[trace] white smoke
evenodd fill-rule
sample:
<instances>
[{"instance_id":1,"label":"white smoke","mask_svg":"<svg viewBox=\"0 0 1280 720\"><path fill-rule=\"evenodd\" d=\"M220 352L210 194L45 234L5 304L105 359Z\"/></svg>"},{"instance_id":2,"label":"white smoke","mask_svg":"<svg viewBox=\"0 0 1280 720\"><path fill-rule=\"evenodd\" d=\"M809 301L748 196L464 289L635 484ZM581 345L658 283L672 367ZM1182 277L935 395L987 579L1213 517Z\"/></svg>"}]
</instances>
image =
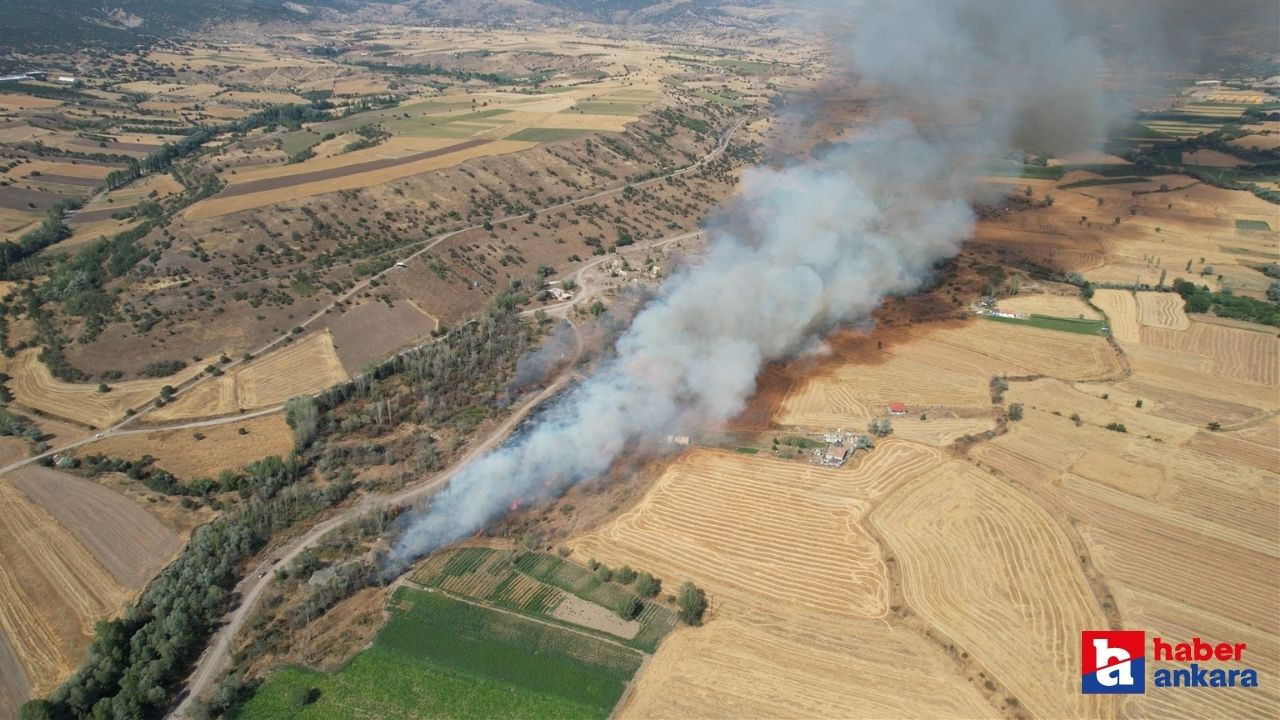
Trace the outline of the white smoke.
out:
<instances>
[{"instance_id":1,"label":"white smoke","mask_svg":"<svg viewBox=\"0 0 1280 720\"><path fill-rule=\"evenodd\" d=\"M1108 118L1095 82L1100 63L1094 43L1075 33L1054 0L885 0L829 14L827 27L847 27L834 49L861 81L872 84L882 98L874 124L808 163L780 169L758 168L744 173L739 197L723 210L719 229L712 229L705 262L672 275L617 342L615 357L501 448L462 470L422 513L412 517L393 547L392 562L401 564L487 526L517 502L537 502L606 471L623 449L721 424L744 409L762 365L812 346L818 335L841 323L864 323L886 295L916 290L937 261L955 254L974 226L971 204L990 192L972 178L973 164L1009 153L1015 147L1067 150L1101 137Z\"/></svg>"}]
</instances>

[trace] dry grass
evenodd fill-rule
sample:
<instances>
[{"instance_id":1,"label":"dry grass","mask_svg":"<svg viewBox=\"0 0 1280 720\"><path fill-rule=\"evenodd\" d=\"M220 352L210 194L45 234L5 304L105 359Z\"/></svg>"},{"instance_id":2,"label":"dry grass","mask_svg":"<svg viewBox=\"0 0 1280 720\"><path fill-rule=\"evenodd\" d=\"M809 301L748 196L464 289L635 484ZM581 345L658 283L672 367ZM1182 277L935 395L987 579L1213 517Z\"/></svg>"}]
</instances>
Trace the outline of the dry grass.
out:
<instances>
[{"instance_id":1,"label":"dry grass","mask_svg":"<svg viewBox=\"0 0 1280 720\"><path fill-rule=\"evenodd\" d=\"M1128 291L1113 289L1100 289L1095 291L1092 302L1106 313L1111 334L1119 342L1126 347L1131 343L1139 342L1138 310L1134 294Z\"/></svg>"},{"instance_id":2,"label":"dry grass","mask_svg":"<svg viewBox=\"0 0 1280 720\"><path fill-rule=\"evenodd\" d=\"M147 418L159 422L182 419L219 416L281 404L293 396L313 393L349 379L334 348L331 334L327 330L316 333L236 368L229 373L205 382L180 396L173 402L151 413Z\"/></svg>"},{"instance_id":3,"label":"dry grass","mask_svg":"<svg viewBox=\"0 0 1280 720\"><path fill-rule=\"evenodd\" d=\"M291 432L281 412L247 419L243 421L191 429L157 430L152 432L115 435L87 445L80 450L81 454L100 453L107 456L134 460L148 454L156 459L156 465L183 479L215 476L223 469L238 469L247 462L272 455L286 456L293 448Z\"/></svg>"},{"instance_id":4,"label":"dry grass","mask_svg":"<svg viewBox=\"0 0 1280 720\"><path fill-rule=\"evenodd\" d=\"M21 352L9 361L6 371L11 377L9 387L18 403L57 417L96 427L106 427L123 418L126 409L138 407L155 398L164 384L176 385L200 371L199 367L190 367L169 378L127 381L111 385L111 392L100 393L96 384L75 384L62 382L53 377L46 366L37 359L39 350L29 349Z\"/></svg>"}]
</instances>

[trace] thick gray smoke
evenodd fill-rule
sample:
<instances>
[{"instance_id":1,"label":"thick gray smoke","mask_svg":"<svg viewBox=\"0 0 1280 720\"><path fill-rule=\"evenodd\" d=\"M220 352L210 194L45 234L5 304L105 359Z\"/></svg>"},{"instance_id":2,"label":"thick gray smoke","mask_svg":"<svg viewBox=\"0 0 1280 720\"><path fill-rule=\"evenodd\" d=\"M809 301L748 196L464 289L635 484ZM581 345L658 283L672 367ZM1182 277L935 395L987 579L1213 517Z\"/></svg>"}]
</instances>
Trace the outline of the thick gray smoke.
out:
<instances>
[{"instance_id":1,"label":"thick gray smoke","mask_svg":"<svg viewBox=\"0 0 1280 720\"><path fill-rule=\"evenodd\" d=\"M874 87L881 98L874 123L807 164L778 169L758 168L744 174L740 196L722 211L727 219L712 235L705 262L672 275L617 342L617 356L498 450L463 469L422 514L413 517L393 547L392 561L400 564L481 529L518 502L534 502L554 496L570 485L604 473L622 450L722 423L744 409L763 363L795 354L838 323L863 323L886 295L916 290L938 260L955 254L972 230L971 204L989 192L973 179L973 165L1019 148L1068 150L1100 138L1109 117L1095 80L1101 64L1094 42L1072 30L1071 20L1053 0L886 0L840 10L826 27L847 27L832 49L855 78Z\"/></svg>"}]
</instances>

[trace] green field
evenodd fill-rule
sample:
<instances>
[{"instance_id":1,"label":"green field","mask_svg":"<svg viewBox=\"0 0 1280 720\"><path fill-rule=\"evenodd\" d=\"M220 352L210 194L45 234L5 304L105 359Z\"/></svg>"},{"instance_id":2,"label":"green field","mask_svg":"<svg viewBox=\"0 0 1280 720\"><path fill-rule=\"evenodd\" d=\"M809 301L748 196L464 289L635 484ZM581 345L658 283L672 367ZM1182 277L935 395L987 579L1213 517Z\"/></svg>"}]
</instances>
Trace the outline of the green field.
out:
<instances>
[{"instance_id":1,"label":"green field","mask_svg":"<svg viewBox=\"0 0 1280 720\"><path fill-rule=\"evenodd\" d=\"M388 602L393 616L376 638L372 648L358 654L348 665L335 673L321 673L297 666L274 671L235 716L244 720L287 718L520 718L524 717L607 718L641 661L641 654L594 638L492 609L474 606L439 594L400 587Z\"/></svg>"},{"instance_id":2,"label":"green field","mask_svg":"<svg viewBox=\"0 0 1280 720\"><path fill-rule=\"evenodd\" d=\"M986 316L989 320L1013 324L1026 325L1047 329L1083 334L1094 335L1102 334L1107 322L1097 320L1064 318L1033 314L1027 319L1011 318L996 316Z\"/></svg>"},{"instance_id":3,"label":"green field","mask_svg":"<svg viewBox=\"0 0 1280 720\"><path fill-rule=\"evenodd\" d=\"M511 135L507 139L511 140L531 142L551 142L576 138L592 132L588 130L568 128L527 128Z\"/></svg>"},{"instance_id":4,"label":"green field","mask_svg":"<svg viewBox=\"0 0 1280 720\"><path fill-rule=\"evenodd\" d=\"M318 144L322 141L322 135L305 129L287 133L282 136L282 148L288 157L293 157L299 153L311 148Z\"/></svg>"},{"instance_id":5,"label":"green field","mask_svg":"<svg viewBox=\"0 0 1280 720\"><path fill-rule=\"evenodd\" d=\"M1268 222L1264 221L1243 219L1235 219L1235 225L1237 230L1271 232L1271 227Z\"/></svg>"},{"instance_id":6,"label":"green field","mask_svg":"<svg viewBox=\"0 0 1280 720\"><path fill-rule=\"evenodd\" d=\"M424 586L437 588L558 624L568 625L551 614L568 593L612 611L622 601L635 595L634 589L615 580L603 581L587 567L545 553L524 553L510 563L503 552L488 548L463 547L448 552L441 562L433 561L412 576L412 581ZM588 628L582 630L645 652L653 653L661 641L678 623L673 610L647 599L635 620L641 625L634 638L626 639ZM520 593L521 581L537 580L542 587L533 594Z\"/></svg>"},{"instance_id":7,"label":"green field","mask_svg":"<svg viewBox=\"0 0 1280 720\"><path fill-rule=\"evenodd\" d=\"M978 170L979 175L1003 177L1014 177L1026 179L1060 179L1063 174L1062 168L1057 166L1047 166L1023 164L1015 162L994 161L982 165Z\"/></svg>"}]
</instances>

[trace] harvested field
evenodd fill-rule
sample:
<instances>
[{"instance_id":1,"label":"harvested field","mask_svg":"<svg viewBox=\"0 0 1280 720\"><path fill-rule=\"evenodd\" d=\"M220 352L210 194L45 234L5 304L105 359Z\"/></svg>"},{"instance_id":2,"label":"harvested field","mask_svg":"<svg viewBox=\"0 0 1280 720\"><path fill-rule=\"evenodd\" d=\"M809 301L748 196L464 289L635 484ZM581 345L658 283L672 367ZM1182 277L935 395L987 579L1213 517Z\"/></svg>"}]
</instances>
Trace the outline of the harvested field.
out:
<instances>
[{"instance_id":1,"label":"harvested field","mask_svg":"<svg viewBox=\"0 0 1280 720\"><path fill-rule=\"evenodd\" d=\"M1113 701L1079 694L1079 629L1105 626L1105 621L1074 558L1069 541L1046 512L1016 490L969 465L957 461L935 469L894 493L870 517L891 547L903 574L903 588L907 601L935 627L979 660L999 683L1030 712L1043 717L1099 717L1114 714Z\"/></svg>"},{"instance_id":2,"label":"harvested field","mask_svg":"<svg viewBox=\"0 0 1280 720\"><path fill-rule=\"evenodd\" d=\"M138 589L153 577L182 547L181 540L135 502L102 486L96 482L37 465L29 465L9 474L9 480L33 502L45 509L87 549L95 559L121 586Z\"/></svg>"},{"instance_id":3,"label":"harvested field","mask_svg":"<svg viewBox=\"0 0 1280 720\"><path fill-rule=\"evenodd\" d=\"M1141 325L1180 331L1190 329L1191 323L1183 308L1184 302L1179 294L1160 292L1135 292L1138 311L1138 320Z\"/></svg>"},{"instance_id":4,"label":"harvested field","mask_svg":"<svg viewBox=\"0 0 1280 720\"><path fill-rule=\"evenodd\" d=\"M100 393L96 384L81 384L65 383L53 377L46 366L37 359L39 351L33 348L18 353L10 362L6 371L11 377L9 387L20 404L60 418L100 428L108 426L123 417L126 409L138 407L154 399L165 384L176 385L200 371L199 367L190 367L171 377L155 379L126 381L113 384L110 392Z\"/></svg>"},{"instance_id":5,"label":"harvested field","mask_svg":"<svg viewBox=\"0 0 1280 720\"><path fill-rule=\"evenodd\" d=\"M1008 298L1004 298L999 301L998 305L1001 310L1009 312L1044 315L1056 317L1071 318L1100 319L1100 314L1077 296L1070 296L1047 294L1021 294Z\"/></svg>"},{"instance_id":6,"label":"harvested field","mask_svg":"<svg viewBox=\"0 0 1280 720\"><path fill-rule=\"evenodd\" d=\"M923 717L994 718L1000 715L961 677L943 651L914 633L898 630L878 621L778 622L763 610L746 619L720 617L703 628L678 630L667 638L646 669L633 693L619 713L619 718L916 718ZM921 687L919 677L930 677L927 691Z\"/></svg>"},{"instance_id":7,"label":"harvested field","mask_svg":"<svg viewBox=\"0 0 1280 720\"><path fill-rule=\"evenodd\" d=\"M986 355L1019 366L1023 372L1009 374L1044 374L1063 379L1080 380L1093 380L1118 376L1120 365L1113 350L1102 337L1063 332L1020 325L986 322L971 323L932 332L928 338L950 346Z\"/></svg>"},{"instance_id":8,"label":"harvested field","mask_svg":"<svg viewBox=\"0 0 1280 720\"><path fill-rule=\"evenodd\" d=\"M536 143L499 140L480 142L441 152L429 151L407 158L391 158L378 162L377 166L368 163L365 170L355 172L341 167L315 174L311 180L299 182L286 175L269 185L261 185L259 190L242 194L220 195L197 203L186 210L186 217L193 219L207 219L246 209L261 207L289 200L346 189L364 188L454 165L476 157L516 152L535 146Z\"/></svg>"},{"instance_id":9,"label":"harvested field","mask_svg":"<svg viewBox=\"0 0 1280 720\"><path fill-rule=\"evenodd\" d=\"M227 374L208 381L179 396L175 401L151 413L149 419L159 422L188 418L221 416L281 404L293 396L317 392L349 378L334 348L331 334L326 330L315 333L236 368Z\"/></svg>"},{"instance_id":10,"label":"harvested field","mask_svg":"<svg viewBox=\"0 0 1280 720\"><path fill-rule=\"evenodd\" d=\"M936 333L922 332L920 337L900 344L881 347L870 337L833 339L834 356L825 362L832 368L816 375L793 390L783 401L781 411L775 419L779 424L823 428L862 428L869 418L883 414L888 402L902 402L914 408L926 409L939 407L985 409L990 406L989 382L992 375L1003 374L1015 375L1024 373L1023 369L998 357L970 351L940 342Z\"/></svg>"},{"instance_id":11,"label":"harvested field","mask_svg":"<svg viewBox=\"0 0 1280 720\"><path fill-rule=\"evenodd\" d=\"M0 559L0 628L22 665L26 678L35 693L47 693L79 663L89 642L89 630L96 621L118 611L131 592L116 582L77 539L60 526L52 515L28 499L6 479L0 479L0 547L5 548Z\"/></svg>"},{"instance_id":12,"label":"harvested field","mask_svg":"<svg viewBox=\"0 0 1280 720\"><path fill-rule=\"evenodd\" d=\"M713 604L712 621L701 629L676 631L663 642L620 717L916 717L921 716L990 717L995 712L954 668L944 651L915 633L894 628L879 619L887 613L887 584L879 547L858 523L870 500L940 464L940 453L912 443L891 439L847 467L832 469L696 449L674 463L637 507L601 529L569 543L577 555L594 556L614 565L626 562L658 574L669 588L690 577L707 590ZM920 693L919 673L934 678L928 693Z\"/></svg>"},{"instance_id":13,"label":"harvested field","mask_svg":"<svg viewBox=\"0 0 1280 720\"><path fill-rule=\"evenodd\" d=\"M224 423L203 428L164 430L142 433L116 434L79 448L80 455L98 453L108 456L136 460L147 454L155 457L157 466L184 480L200 477L214 477L223 469L238 469L248 462L272 455L285 456L294 448L291 432L281 412L247 419L241 422ZM204 437L196 440L197 433Z\"/></svg>"},{"instance_id":14,"label":"harvested field","mask_svg":"<svg viewBox=\"0 0 1280 720\"><path fill-rule=\"evenodd\" d=\"M31 696L31 690L26 678L22 663L10 644L3 630L0 628L0 713L10 717L17 717L20 705Z\"/></svg>"},{"instance_id":15,"label":"harvested field","mask_svg":"<svg viewBox=\"0 0 1280 720\"><path fill-rule=\"evenodd\" d=\"M716 590L717 598L736 603L765 602L793 613L815 613L825 618L875 617L887 612L888 585L875 543L856 523L867 496L927 468L939 460L936 452L906 443L885 443L857 463L839 470L707 450L694 450L672 465L640 504L607 527L570 544L577 556L616 560L656 571L669 583L695 578ZM771 569L766 578L756 570L763 565Z\"/></svg>"},{"instance_id":16,"label":"harvested field","mask_svg":"<svg viewBox=\"0 0 1280 720\"><path fill-rule=\"evenodd\" d=\"M1142 343L1150 347L1176 351L1212 359L1212 374L1247 382L1269 385L1280 385L1280 339L1273 335L1196 322L1186 331L1171 330L1160 327L1144 327L1141 332Z\"/></svg>"}]
</instances>

